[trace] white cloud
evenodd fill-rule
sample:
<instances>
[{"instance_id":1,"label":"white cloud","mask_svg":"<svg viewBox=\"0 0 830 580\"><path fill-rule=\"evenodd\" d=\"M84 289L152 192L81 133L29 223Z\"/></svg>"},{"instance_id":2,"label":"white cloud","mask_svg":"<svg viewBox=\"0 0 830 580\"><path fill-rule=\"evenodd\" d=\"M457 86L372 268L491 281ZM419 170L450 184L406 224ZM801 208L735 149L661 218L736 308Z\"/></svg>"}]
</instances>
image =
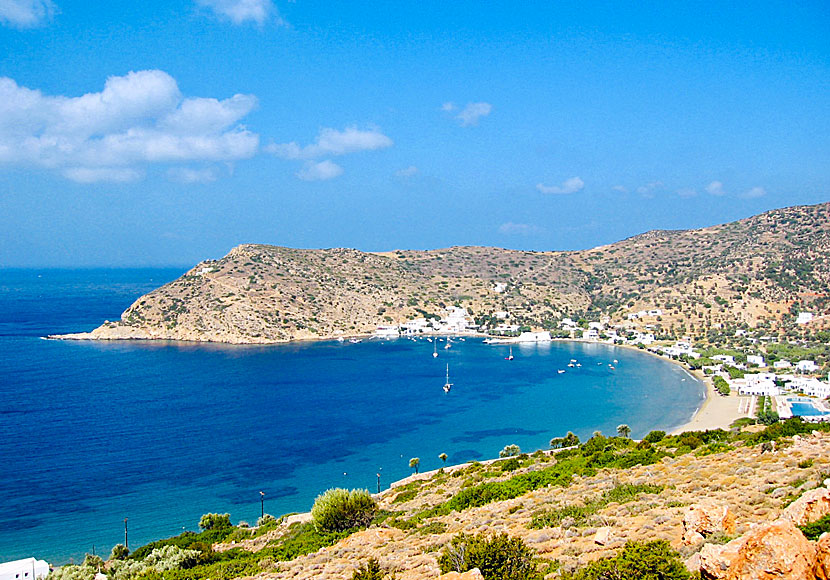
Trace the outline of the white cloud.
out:
<instances>
[{"instance_id":1,"label":"white cloud","mask_svg":"<svg viewBox=\"0 0 830 580\"><path fill-rule=\"evenodd\" d=\"M58 10L51 0L0 0L0 23L17 28L30 28L38 26L51 19Z\"/></svg>"},{"instance_id":2,"label":"white cloud","mask_svg":"<svg viewBox=\"0 0 830 580\"><path fill-rule=\"evenodd\" d=\"M744 198L750 199L762 197L767 194L766 190L762 187L758 187L756 186L745 192L740 196Z\"/></svg>"},{"instance_id":3,"label":"white cloud","mask_svg":"<svg viewBox=\"0 0 830 580\"><path fill-rule=\"evenodd\" d=\"M210 9L218 16L229 20L234 24L243 24L249 21L254 22L259 25L263 25L272 16L277 24L284 24L284 22L279 16L276 7L271 0L196 0L198 5Z\"/></svg>"},{"instance_id":4,"label":"white cloud","mask_svg":"<svg viewBox=\"0 0 830 580\"><path fill-rule=\"evenodd\" d=\"M542 230L537 226L529 224L507 222L498 227L499 233L511 235L530 235L538 233Z\"/></svg>"},{"instance_id":5,"label":"white cloud","mask_svg":"<svg viewBox=\"0 0 830 580\"><path fill-rule=\"evenodd\" d=\"M183 167L175 167L169 169L167 173L168 178L172 181L185 184L203 183L210 183L216 181L218 174L214 168L206 168L198 169Z\"/></svg>"},{"instance_id":6,"label":"white cloud","mask_svg":"<svg viewBox=\"0 0 830 580\"><path fill-rule=\"evenodd\" d=\"M355 127L349 127L341 131L331 128L325 128L320 131L315 143L302 147L295 142L280 144L272 144L266 147L266 151L285 159L313 159L325 156L334 155L338 156L363 151L387 148L393 146L393 141L377 129L361 130Z\"/></svg>"},{"instance_id":7,"label":"white cloud","mask_svg":"<svg viewBox=\"0 0 830 580\"><path fill-rule=\"evenodd\" d=\"M663 182L659 181L654 181L642 186L636 188L636 192L647 197L653 197L654 191L660 189L664 186Z\"/></svg>"},{"instance_id":8,"label":"white cloud","mask_svg":"<svg viewBox=\"0 0 830 580\"><path fill-rule=\"evenodd\" d=\"M101 182L113 182L120 183L131 182L139 180L143 177L143 172L136 169L128 168L100 168L76 167L65 169L62 173L66 178L76 182L85 184Z\"/></svg>"},{"instance_id":9,"label":"white cloud","mask_svg":"<svg viewBox=\"0 0 830 580\"><path fill-rule=\"evenodd\" d=\"M320 162L308 161L296 175L300 179L306 181L320 181L333 179L343 174L344 171L342 167L328 160L324 160Z\"/></svg>"},{"instance_id":10,"label":"white cloud","mask_svg":"<svg viewBox=\"0 0 830 580\"><path fill-rule=\"evenodd\" d=\"M541 183L536 184L536 189L542 193L547 194L570 194L578 192L584 188L584 183L582 179L578 177L573 177L566 180L559 186L547 186Z\"/></svg>"},{"instance_id":11,"label":"white cloud","mask_svg":"<svg viewBox=\"0 0 830 580\"><path fill-rule=\"evenodd\" d=\"M453 102L446 102L441 105L441 110L445 112L451 112L457 109Z\"/></svg>"},{"instance_id":12,"label":"white cloud","mask_svg":"<svg viewBox=\"0 0 830 580\"><path fill-rule=\"evenodd\" d=\"M726 194L725 190L724 190L722 182L718 181L713 181L707 185L705 189L709 194L717 196L722 196Z\"/></svg>"},{"instance_id":13,"label":"white cloud","mask_svg":"<svg viewBox=\"0 0 830 580\"><path fill-rule=\"evenodd\" d=\"M684 198L693 197L697 195L697 191L692 188L682 188L676 191L677 195Z\"/></svg>"},{"instance_id":14,"label":"white cloud","mask_svg":"<svg viewBox=\"0 0 830 580\"><path fill-rule=\"evenodd\" d=\"M628 193L628 188L622 185L616 185L612 187L612 190L617 192L624 193Z\"/></svg>"},{"instance_id":15,"label":"white cloud","mask_svg":"<svg viewBox=\"0 0 830 580\"><path fill-rule=\"evenodd\" d=\"M397 177L406 178L412 177L416 175L419 171L417 167L413 165L403 169L396 171L395 174Z\"/></svg>"},{"instance_id":16,"label":"white cloud","mask_svg":"<svg viewBox=\"0 0 830 580\"><path fill-rule=\"evenodd\" d=\"M474 103L468 103L459 113L455 118L459 120L462 126L470 126L477 125L480 118L484 117L489 115L492 109L492 105L485 102L478 102ZM448 109L444 108L444 110L454 110L452 109ZM444 107L446 107L446 102Z\"/></svg>"},{"instance_id":17,"label":"white cloud","mask_svg":"<svg viewBox=\"0 0 830 580\"><path fill-rule=\"evenodd\" d=\"M156 163L192 161L230 161L255 156L259 146L259 136L238 123L256 106L257 100L253 95L236 95L228 99L186 98L180 93L175 79L163 71L145 70L108 78L102 91L76 97L43 95L40 91L19 86L13 79L0 77L0 165L33 166L62 170L67 178L88 182L93 175L102 176L111 175L113 181L124 181L124 175L140 175L140 165ZM91 181L101 181L105 177L97 177ZM127 168L133 171L114 171Z\"/></svg>"}]
</instances>

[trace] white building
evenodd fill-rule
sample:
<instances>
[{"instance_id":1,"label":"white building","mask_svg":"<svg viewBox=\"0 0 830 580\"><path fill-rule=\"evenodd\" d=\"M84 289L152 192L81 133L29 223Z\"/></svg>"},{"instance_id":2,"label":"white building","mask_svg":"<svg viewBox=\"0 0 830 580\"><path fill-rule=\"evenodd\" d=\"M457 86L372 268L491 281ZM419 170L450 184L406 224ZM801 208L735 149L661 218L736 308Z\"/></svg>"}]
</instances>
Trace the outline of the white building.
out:
<instances>
[{"instance_id":1,"label":"white building","mask_svg":"<svg viewBox=\"0 0 830 580\"><path fill-rule=\"evenodd\" d=\"M0 564L0 580L36 580L40 578L45 578L50 572L48 563L42 560L36 560L34 557L30 558L13 561Z\"/></svg>"},{"instance_id":2,"label":"white building","mask_svg":"<svg viewBox=\"0 0 830 580\"><path fill-rule=\"evenodd\" d=\"M796 371L804 373L812 373L817 372L819 368L814 361L810 360L800 360L796 365Z\"/></svg>"},{"instance_id":3,"label":"white building","mask_svg":"<svg viewBox=\"0 0 830 580\"><path fill-rule=\"evenodd\" d=\"M781 394L781 390L775 383L775 375L771 373L748 374L742 379L736 379L729 385L733 388L736 388L741 395L770 396L777 396Z\"/></svg>"},{"instance_id":4,"label":"white building","mask_svg":"<svg viewBox=\"0 0 830 580\"><path fill-rule=\"evenodd\" d=\"M493 333L501 335L518 333L520 329L520 325L514 325L502 323L498 325L493 329Z\"/></svg>"},{"instance_id":5,"label":"white building","mask_svg":"<svg viewBox=\"0 0 830 580\"><path fill-rule=\"evenodd\" d=\"M822 399L830 397L830 384L822 382L817 379L810 377L793 377L787 384L788 388L799 391L805 395L820 398Z\"/></svg>"},{"instance_id":6,"label":"white building","mask_svg":"<svg viewBox=\"0 0 830 580\"><path fill-rule=\"evenodd\" d=\"M401 332L405 335L414 335L423 334L429 332L431 328L428 322L425 318L417 318L412 320L407 321L400 325Z\"/></svg>"},{"instance_id":7,"label":"white building","mask_svg":"<svg viewBox=\"0 0 830 580\"><path fill-rule=\"evenodd\" d=\"M451 306L446 309L446 315L435 326L436 332L451 334L457 334L475 331L475 325L465 308L461 307Z\"/></svg>"},{"instance_id":8,"label":"white building","mask_svg":"<svg viewBox=\"0 0 830 580\"><path fill-rule=\"evenodd\" d=\"M711 357L711 359L720 361L727 364L734 365L735 363L734 356L730 355L715 355Z\"/></svg>"},{"instance_id":9,"label":"white building","mask_svg":"<svg viewBox=\"0 0 830 580\"><path fill-rule=\"evenodd\" d=\"M766 366L764 357L759 355L747 355L747 363L757 365L758 367L762 367Z\"/></svg>"},{"instance_id":10,"label":"white building","mask_svg":"<svg viewBox=\"0 0 830 580\"><path fill-rule=\"evenodd\" d=\"M494 312L493 316L498 319L503 320L508 318L509 317L509 313L505 311L497 311L499 312Z\"/></svg>"},{"instance_id":11,"label":"white building","mask_svg":"<svg viewBox=\"0 0 830 580\"><path fill-rule=\"evenodd\" d=\"M787 360L780 360L774 362L773 367L775 369L780 369L791 368L792 366L791 362Z\"/></svg>"},{"instance_id":12,"label":"white building","mask_svg":"<svg viewBox=\"0 0 830 580\"><path fill-rule=\"evenodd\" d=\"M378 325L373 335L380 337L398 337L400 333L398 325Z\"/></svg>"},{"instance_id":13,"label":"white building","mask_svg":"<svg viewBox=\"0 0 830 580\"><path fill-rule=\"evenodd\" d=\"M590 328L583 331L582 336L583 339L592 340L599 340L599 331L594 328Z\"/></svg>"},{"instance_id":14,"label":"white building","mask_svg":"<svg viewBox=\"0 0 830 580\"><path fill-rule=\"evenodd\" d=\"M506 289L508 284L504 283L495 283L493 288L494 292L499 293L503 293Z\"/></svg>"},{"instance_id":15,"label":"white building","mask_svg":"<svg viewBox=\"0 0 830 580\"><path fill-rule=\"evenodd\" d=\"M812 321L814 317L813 313L805 312L800 312L796 320L796 324L806 324Z\"/></svg>"}]
</instances>

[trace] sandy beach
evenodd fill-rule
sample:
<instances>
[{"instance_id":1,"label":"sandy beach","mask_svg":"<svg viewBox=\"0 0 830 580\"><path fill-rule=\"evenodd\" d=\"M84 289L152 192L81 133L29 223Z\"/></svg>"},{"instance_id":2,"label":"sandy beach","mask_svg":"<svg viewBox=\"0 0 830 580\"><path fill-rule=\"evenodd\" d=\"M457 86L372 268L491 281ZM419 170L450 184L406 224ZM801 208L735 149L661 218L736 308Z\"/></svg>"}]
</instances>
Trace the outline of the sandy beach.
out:
<instances>
[{"instance_id":1,"label":"sandy beach","mask_svg":"<svg viewBox=\"0 0 830 580\"><path fill-rule=\"evenodd\" d=\"M751 416L754 396L740 396L734 391L727 396L722 396L716 391L710 378L697 371L688 371L693 375L704 382L706 389L706 398L691 420L673 430L672 435L688 431L715 429L719 428L728 429L732 422L739 418Z\"/></svg>"}]
</instances>

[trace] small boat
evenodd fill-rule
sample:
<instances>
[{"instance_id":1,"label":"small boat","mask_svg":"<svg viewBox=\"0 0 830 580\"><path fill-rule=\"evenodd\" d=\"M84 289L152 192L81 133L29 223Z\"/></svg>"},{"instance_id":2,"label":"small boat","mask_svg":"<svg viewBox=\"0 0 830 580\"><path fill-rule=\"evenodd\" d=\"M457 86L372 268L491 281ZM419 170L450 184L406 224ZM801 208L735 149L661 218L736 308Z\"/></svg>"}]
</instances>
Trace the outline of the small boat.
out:
<instances>
[{"instance_id":1,"label":"small boat","mask_svg":"<svg viewBox=\"0 0 830 580\"><path fill-rule=\"evenodd\" d=\"M574 363L572 362L567 365L567 366L572 368L575 367Z\"/></svg>"},{"instance_id":2,"label":"small boat","mask_svg":"<svg viewBox=\"0 0 830 580\"><path fill-rule=\"evenodd\" d=\"M451 347L451 342L449 337L448 337L445 344L444 349L450 349Z\"/></svg>"},{"instance_id":3,"label":"small boat","mask_svg":"<svg viewBox=\"0 0 830 580\"><path fill-rule=\"evenodd\" d=\"M576 367L580 367L582 366L581 363L576 363Z\"/></svg>"},{"instance_id":4,"label":"small boat","mask_svg":"<svg viewBox=\"0 0 830 580\"><path fill-rule=\"evenodd\" d=\"M435 358L436 358L439 356L437 350L437 342L434 342L434 351L432 356Z\"/></svg>"},{"instance_id":5,"label":"small boat","mask_svg":"<svg viewBox=\"0 0 830 580\"><path fill-rule=\"evenodd\" d=\"M615 364L618 364L618 360L616 359L615 358L612 362Z\"/></svg>"},{"instance_id":6,"label":"small boat","mask_svg":"<svg viewBox=\"0 0 830 580\"><path fill-rule=\"evenodd\" d=\"M446 379L445 383L443 387L444 392L447 393L450 391L453 385L450 383L449 378L449 366L447 363L446 370Z\"/></svg>"},{"instance_id":7,"label":"small boat","mask_svg":"<svg viewBox=\"0 0 830 580\"><path fill-rule=\"evenodd\" d=\"M610 364L608 366L611 370L615 370L615 366L614 366Z\"/></svg>"},{"instance_id":8,"label":"small boat","mask_svg":"<svg viewBox=\"0 0 830 580\"><path fill-rule=\"evenodd\" d=\"M512 346L510 347L509 356L504 358L506 359L505 360L511 361L514 360L514 356L512 352Z\"/></svg>"},{"instance_id":9,"label":"small boat","mask_svg":"<svg viewBox=\"0 0 830 580\"><path fill-rule=\"evenodd\" d=\"M355 338L351 338L350 340L349 338L349 342L354 344L362 342L362 339Z\"/></svg>"},{"instance_id":10,"label":"small boat","mask_svg":"<svg viewBox=\"0 0 830 580\"><path fill-rule=\"evenodd\" d=\"M562 374L566 372L564 369L559 369L558 372L558 374Z\"/></svg>"}]
</instances>

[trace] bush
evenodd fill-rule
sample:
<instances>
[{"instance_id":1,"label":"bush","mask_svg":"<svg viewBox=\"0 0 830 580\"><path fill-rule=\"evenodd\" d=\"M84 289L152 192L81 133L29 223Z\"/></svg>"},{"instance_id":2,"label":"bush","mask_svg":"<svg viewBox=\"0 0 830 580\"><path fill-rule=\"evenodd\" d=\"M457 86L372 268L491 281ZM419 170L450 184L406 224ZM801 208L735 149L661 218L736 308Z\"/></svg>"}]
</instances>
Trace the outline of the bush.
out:
<instances>
[{"instance_id":1,"label":"bush","mask_svg":"<svg viewBox=\"0 0 830 580\"><path fill-rule=\"evenodd\" d=\"M199 523L200 530L215 530L224 529L232 527L229 513L222 514L208 513L201 516Z\"/></svg>"},{"instance_id":2,"label":"bush","mask_svg":"<svg viewBox=\"0 0 830 580\"><path fill-rule=\"evenodd\" d=\"M570 576L569 580L687 580L691 577L685 566L681 561L678 553L671 549L669 543L663 540L647 542L627 542L620 553L616 556L595 561Z\"/></svg>"},{"instance_id":3,"label":"bush","mask_svg":"<svg viewBox=\"0 0 830 580\"><path fill-rule=\"evenodd\" d=\"M277 524L277 520L270 514L264 514L257 520L256 525L258 527L268 526L272 526Z\"/></svg>"},{"instance_id":4,"label":"bush","mask_svg":"<svg viewBox=\"0 0 830 580\"><path fill-rule=\"evenodd\" d=\"M82 566L89 567L95 569L99 569L104 567L104 560L99 556L86 553L83 561Z\"/></svg>"},{"instance_id":5,"label":"bush","mask_svg":"<svg viewBox=\"0 0 830 580\"><path fill-rule=\"evenodd\" d=\"M521 450L519 446L515 444L509 444L504 447L499 453L499 457L503 458L517 456L521 454Z\"/></svg>"},{"instance_id":6,"label":"bush","mask_svg":"<svg viewBox=\"0 0 830 580\"><path fill-rule=\"evenodd\" d=\"M126 559L129 555L129 549L123 544L118 543L114 546L111 551L110 560L122 560Z\"/></svg>"},{"instance_id":7,"label":"bush","mask_svg":"<svg viewBox=\"0 0 830 580\"><path fill-rule=\"evenodd\" d=\"M816 521L799 527L804 535L809 539L815 541L825 532L830 532L830 515L826 515Z\"/></svg>"},{"instance_id":8,"label":"bush","mask_svg":"<svg viewBox=\"0 0 830 580\"><path fill-rule=\"evenodd\" d=\"M394 580L395 575L383 568L377 560L373 558L370 558L367 563L362 565L352 573L352 580L386 580L384 579Z\"/></svg>"},{"instance_id":9,"label":"bush","mask_svg":"<svg viewBox=\"0 0 830 580\"><path fill-rule=\"evenodd\" d=\"M346 530L351 528L368 526L378 509L377 504L367 490L348 490L340 488L328 490L316 498L311 511L312 519L317 530L321 532L337 532Z\"/></svg>"},{"instance_id":10,"label":"bush","mask_svg":"<svg viewBox=\"0 0 830 580\"><path fill-rule=\"evenodd\" d=\"M437 560L442 573L453 571L465 572L478 567L485 580L526 580L539 577L532 551L520 538L512 538L505 533L489 537L483 535L473 536L462 534L455 536Z\"/></svg>"},{"instance_id":11,"label":"bush","mask_svg":"<svg viewBox=\"0 0 830 580\"><path fill-rule=\"evenodd\" d=\"M507 472L516 470L520 467L520 463L518 457L512 457L502 462L501 463L500 468L502 472Z\"/></svg>"},{"instance_id":12,"label":"bush","mask_svg":"<svg viewBox=\"0 0 830 580\"><path fill-rule=\"evenodd\" d=\"M666 437L666 432L661 430L654 430L645 435L644 441L653 444L658 443Z\"/></svg>"}]
</instances>

